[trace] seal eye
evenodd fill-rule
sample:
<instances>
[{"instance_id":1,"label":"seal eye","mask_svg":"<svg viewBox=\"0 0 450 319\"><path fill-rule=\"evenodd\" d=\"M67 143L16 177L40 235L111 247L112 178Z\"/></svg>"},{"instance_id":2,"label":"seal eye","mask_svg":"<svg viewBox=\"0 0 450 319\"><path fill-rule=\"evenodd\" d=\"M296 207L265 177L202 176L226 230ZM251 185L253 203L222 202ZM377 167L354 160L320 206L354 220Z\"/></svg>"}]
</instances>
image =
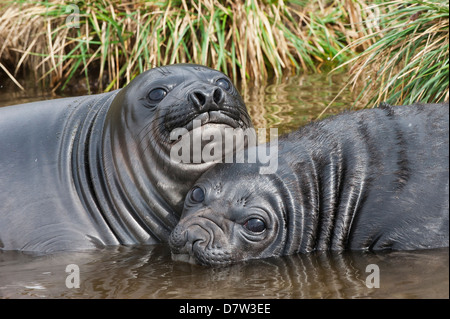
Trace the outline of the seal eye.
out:
<instances>
[{"instance_id":1,"label":"seal eye","mask_svg":"<svg viewBox=\"0 0 450 319\"><path fill-rule=\"evenodd\" d=\"M191 193L191 196L190 196L193 201L199 203L203 201L205 197L204 191L199 187L194 187Z\"/></svg>"},{"instance_id":2,"label":"seal eye","mask_svg":"<svg viewBox=\"0 0 450 319\"><path fill-rule=\"evenodd\" d=\"M259 233L263 232L266 228L264 221L258 218L251 218L253 219L249 219L244 225L244 227L248 229L250 231L255 233Z\"/></svg>"},{"instance_id":3,"label":"seal eye","mask_svg":"<svg viewBox=\"0 0 450 319\"><path fill-rule=\"evenodd\" d=\"M167 94L167 92L165 89L161 88L156 88L152 90L151 90L148 96L151 102L158 102L162 100Z\"/></svg>"},{"instance_id":4,"label":"seal eye","mask_svg":"<svg viewBox=\"0 0 450 319\"><path fill-rule=\"evenodd\" d=\"M218 86L225 90L229 90L231 88L231 84L228 80L224 78L221 78L216 81L217 86Z\"/></svg>"}]
</instances>

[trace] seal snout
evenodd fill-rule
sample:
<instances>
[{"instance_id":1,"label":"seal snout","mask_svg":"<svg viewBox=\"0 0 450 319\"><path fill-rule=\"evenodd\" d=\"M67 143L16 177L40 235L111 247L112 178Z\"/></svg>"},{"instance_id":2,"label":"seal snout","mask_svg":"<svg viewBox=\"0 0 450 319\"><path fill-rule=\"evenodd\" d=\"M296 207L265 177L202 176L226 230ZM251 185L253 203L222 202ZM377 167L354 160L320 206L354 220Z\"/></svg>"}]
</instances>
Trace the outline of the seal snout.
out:
<instances>
[{"instance_id":1,"label":"seal snout","mask_svg":"<svg viewBox=\"0 0 450 319\"><path fill-rule=\"evenodd\" d=\"M171 249L173 254L193 254L193 249L196 244L202 244L208 242L207 237L203 232L197 229L196 225L187 226L180 223L172 232L169 238L169 245Z\"/></svg>"},{"instance_id":2,"label":"seal snout","mask_svg":"<svg viewBox=\"0 0 450 319\"><path fill-rule=\"evenodd\" d=\"M211 88L202 90L196 90L190 93L189 96L194 106L198 111L202 112L206 112L210 110L219 110L223 105L225 98L225 94L221 87L212 87Z\"/></svg>"},{"instance_id":3,"label":"seal snout","mask_svg":"<svg viewBox=\"0 0 450 319\"><path fill-rule=\"evenodd\" d=\"M220 227L214 222L204 216L190 216L190 219L181 220L172 232L169 238L169 244L172 254L173 260L184 261L205 265L222 265L229 264L232 259L232 253L224 240L223 236L220 232Z\"/></svg>"},{"instance_id":4,"label":"seal snout","mask_svg":"<svg viewBox=\"0 0 450 319\"><path fill-rule=\"evenodd\" d=\"M171 133L174 129L183 128L192 132L193 122L198 123L202 126L206 124L214 124L211 126L220 129L226 126L230 126L233 128L247 128L252 127L251 120L243 100L236 89L228 78L221 73L216 71L212 71L211 75L203 72L199 75L195 73L190 77L179 77L180 84L167 92L165 96L157 106L161 111L161 115L159 118L163 119L165 131ZM150 91L159 97L159 91L154 92Z\"/></svg>"}]
</instances>

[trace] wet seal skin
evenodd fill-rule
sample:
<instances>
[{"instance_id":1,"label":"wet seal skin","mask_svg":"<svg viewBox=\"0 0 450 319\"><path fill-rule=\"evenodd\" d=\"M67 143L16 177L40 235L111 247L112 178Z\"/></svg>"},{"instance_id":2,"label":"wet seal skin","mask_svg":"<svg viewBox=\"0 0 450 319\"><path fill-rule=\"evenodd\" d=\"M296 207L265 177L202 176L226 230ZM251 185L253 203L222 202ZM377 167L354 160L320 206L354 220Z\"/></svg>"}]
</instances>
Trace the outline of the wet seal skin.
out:
<instances>
[{"instance_id":1,"label":"wet seal skin","mask_svg":"<svg viewBox=\"0 0 450 319\"><path fill-rule=\"evenodd\" d=\"M176 128L192 129L192 122L197 119L201 124L200 128L209 131L253 127L244 102L228 77L220 72L203 66L191 64L179 64L152 69L139 75L123 89L103 94L38 102L0 108L0 249L45 252L87 249L111 245L150 244L167 241L170 233L179 220L186 194L200 175L215 163L210 162L188 163L175 163L170 160L170 148L178 142L169 138L171 131Z\"/></svg>"},{"instance_id":2,"label":"wet seal skin","mask_svg":"<svg viewBox=\"0 0 450 319\"><path fill-rule=\"evenodd\" d=\"M225 265L244 260L325 250L416 250L449 246L449 104L390 106L345 113L308 125L279 139L278 168L274 174L259 174L261 163L219 164L205 172L187 195L180 221L171 234L169 242L174 259L216 266Z\"/></svg>"}]
</instances>

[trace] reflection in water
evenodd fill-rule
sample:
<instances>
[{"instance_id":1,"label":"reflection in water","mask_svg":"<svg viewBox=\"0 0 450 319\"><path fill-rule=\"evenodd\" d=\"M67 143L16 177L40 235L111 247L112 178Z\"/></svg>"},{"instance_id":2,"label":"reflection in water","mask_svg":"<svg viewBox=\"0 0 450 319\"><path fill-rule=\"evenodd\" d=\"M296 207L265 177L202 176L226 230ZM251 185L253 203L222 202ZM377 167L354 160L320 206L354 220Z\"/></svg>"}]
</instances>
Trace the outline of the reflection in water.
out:
<instances>
[{"instance_id":1,"label":"reflection in water","mask_svg":"<svg viewBox=\"0 0 450 319\"><path fill-rule=\"evenodd\" d=\"M62 96L57 96L53 94L49 93L45 93L40 90L36 88L30 88L25 91L21 91L16 87L12 85L3 85L0 80L0 107L5 106L11 105L22 104L37 101L58 98L64 97Z\"/></svg>"},{"instance_id":2,"label":"reflection in water","mask_svg":"<svg viewBox=\"0 0 450 319\"><path fill-rule=\"evenodd\" d=\"M283 80L282 82L270 83L264 86L255 87L251 86L247 87L241 87L240 89L253 120L255 128L277 127L279 130L279 134L287 133L317 118L318 114L322 112L341 90L343 85L346 81L346 74L336 74L328 77L321 74L305 74L291 77ZM326 111L325 116L338 113L338 112L352 108L356 95L347 90L336 99L331 108ZM358 103L354 108L361 108L364 104Z\"/></svg>"},{"instance_id":3,"label":"reflection in water","mask_svg":"<svg viewBox=\"0 0 450 319\"><path fill-rule=\"evenodd\" d=\"M119 247L87 252L63 253L50 256L34 256L18 252L0 252L0 298L33 298L37 297L54 298L68 297L75 298L449 298L449 271L448 249L421 251L379 253L349 252L334 253L326 252L250 261L223 268L211 268L172 261L169 248L165 245L142 247ZM80 269L80 288L67 288L65 282L68 275L65 271L68 264L77 264ZM370 272L365 272L368 264L377 264L380 270L380 288L367 288L366 279Z\"/></svg>"}]
</instances>

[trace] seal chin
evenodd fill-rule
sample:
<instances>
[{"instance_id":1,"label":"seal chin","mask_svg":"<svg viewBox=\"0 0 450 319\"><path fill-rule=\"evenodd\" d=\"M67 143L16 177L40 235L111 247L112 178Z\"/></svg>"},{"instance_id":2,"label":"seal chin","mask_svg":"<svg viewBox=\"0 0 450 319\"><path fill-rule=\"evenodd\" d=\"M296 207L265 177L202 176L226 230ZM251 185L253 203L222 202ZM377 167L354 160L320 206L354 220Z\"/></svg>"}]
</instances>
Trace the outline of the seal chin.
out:
<instances>
[{"instance_id":1,"label":"seal chin","mask_svg":"<svg viewBox=\"0 0 450 319\"><path fill-rule=\"evenodd\" d=\"M188 253L182 254L176 253L172 253L172 260L182 262L188 263L193 265L197 265L199 264L197 260L190 254Z\"/></svg>"},{"instance_id":2,"label":"seal chin","mask_svg":"<svg viewBox=\"0 0 450 319\"><path fill-rule=\"evenodd\" d=\"M216 249L205 247L197 247L197 245L194 245L194 253L195 259L198 263L202 265L218 267L230 265L234 259L232 254L230 251L222 249Z\"/></svg>"},{"instance_id":3,"label":"seal chin","mask_svg":"<svg viewBox=\"0 0 450 319\"><path fill-rule=\"evenodd\" d=\"M229 158L231 154L244 148L253 135L245 137L246 131L241 129L241 125L223 114L216 114L219 112L210 112L215 114L204 113L197 118L201 123L190 124L185 128L180 131L175 131L170 136L170 140L169 144L171 148L170 153L172 157L170 158L186 164L198 164L223 162L225 158Z\"/></svg>"},{"instance_id":4,"label":"seal chin","mask_svg":"<svg viewBox=\"0 0 450 319\"><path fill-rule=\"evenodd\" d=\"M209 249L208 247L195 243L191 247L193 248L188 252L172 252L172 259L175 261L185 262L193 265L197 265L212 266L217 267L226 266L231 264L233 260L231 252L225 250L217 249Z\"/></svg>"}]
</instances>

